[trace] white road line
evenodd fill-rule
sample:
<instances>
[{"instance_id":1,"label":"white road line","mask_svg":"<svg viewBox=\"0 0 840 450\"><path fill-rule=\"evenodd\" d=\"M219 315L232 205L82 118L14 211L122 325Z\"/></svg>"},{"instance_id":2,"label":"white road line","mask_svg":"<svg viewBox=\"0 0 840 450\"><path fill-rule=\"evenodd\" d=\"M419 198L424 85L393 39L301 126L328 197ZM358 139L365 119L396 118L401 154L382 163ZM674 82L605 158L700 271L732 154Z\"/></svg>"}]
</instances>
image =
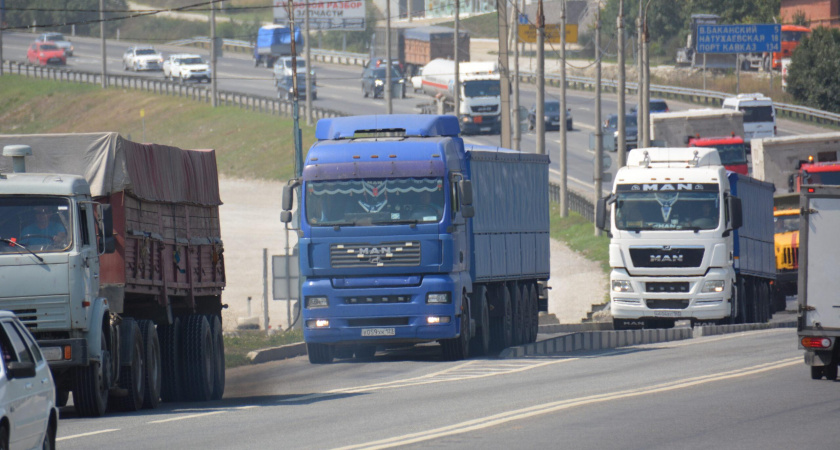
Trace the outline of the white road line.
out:
<instances>
[{"instance_id":1,"label":"white road line","mask_svg":"<svg viewBox=\"0 0 840 450\"><path fill-rule=\"evenodd\" d=\"M637 389L633 389L551 402L501 413L430 430L379 440L351 446L341 447L341 449L378 449L409 445L449 436L485 429L509 422L526 419L571 408L682 389L715 382L744 377L801 364L801 357L796 357L750 367L675 381Z\"/></svg>"},{"instance_id":2,"label":"white road line","mask_svg":"<svg viewBox=\"0 0 840 450\"><path fill-rule=\"evenodd\" d=\"M188 415L166 419L154 421L147 422L147 424L157 424L177 421L189 419L198 418L227 413L228 411L223 410L221 411L216 411L205 413Z\"/></svg>"},{"instance_id":3,"label":"white road line","mask_svg":"<svg viewBox=\"0 0 840 450\"><path fill-rule=\"evenodd\" d=\"M57 438L55 442L58 442L78 438L85 437L102 434L111 432L120 431L120 429L107 429L103 430L91 432L68 436Z\"/></svg>"}]
</instances>

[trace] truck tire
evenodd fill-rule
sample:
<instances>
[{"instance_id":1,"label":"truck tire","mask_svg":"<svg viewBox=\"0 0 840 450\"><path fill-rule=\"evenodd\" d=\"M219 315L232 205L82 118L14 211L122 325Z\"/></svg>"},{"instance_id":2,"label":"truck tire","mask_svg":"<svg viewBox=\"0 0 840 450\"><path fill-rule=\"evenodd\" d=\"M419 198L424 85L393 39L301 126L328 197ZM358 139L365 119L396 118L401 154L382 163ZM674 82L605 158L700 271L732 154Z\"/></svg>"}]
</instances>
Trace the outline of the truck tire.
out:
<instances>
[{"instance_id":1,"label":"truck tire","mask_svg":"<svg viewBox=\"0 0 840 450\"><path fill-rule=\"evenodd\" d=\"M210 325L204 315L193 314L186 317L181 337L182 351L184 366L183 384L187 400L194 401L207 401L212 399L214 374L213 342Z\"/></svg>"},{"instance_id":2,"label":"truck tire","mask_svg":"<svg viewBox=\"0 0 840 450\"><path fill-rule=\"evenodd\" d=\"M531 342L531 335L532 331L531 320L531 308L530 297L528 293L527 284L523 283L518 288L523 310L523 333L523 339L522 344L527 344Z\"/></svg>"},{"instance_id":3,"label":"truck tire","mask_svg":"<svg viewBox=\"0 0 840 450\"><path fill-rule=\"evenodd\" d=\"M838 364L835 358L829 365L824 366L823 373L827 381L835 381L837 377L838 373Z\"/></svg>"},{"instance_id":4,"label":"truck tire","mask_svg":"<svg viewBox=\"0 0 840 450\"><path fill-rule=\"evenodd\" d=\"M55 402L57 407L64 407L68 404L69 396L70 392L65 389L56 389L56 397Z\"/></svg>"},{"instance_id":5,"label":"truck tire","mask_svg":"<svg viewBox=\"0 0 840 450\"><path fill-rule=\"evenodd\" d=\"M214 356L214 378L212 400L220 400L223 396L226 379L225 368L224 339L221 318L216 315L208 315L207 318L210 323L213 340Z\"/></svg>"},{"instance_id":6,"label":"truck tire","mask_svg":"<svg viewBox=\"0 0 840 450\"><path fill-rule=\"evenodd\" d=\"M102 361L91 361L88 366L76 368L73 392L73 398L77 413L83 417L100 417L104 415L108 407L109 390L108 381L111 358L105 336L102 336L101 342L102 356Z\"/></svg>"},{"instance_id":7,"label":"truck tire","mask_svg":"<svg viewBox=\"0 0 840 450\"><path fill-rule=\"evenodd\" d=\"M512 301L513 315L513 345L517 346L523 344L525 341L525 310L521 293L516 283L514 281L508 288L510 291L510 296Z\"/></svg>"},{"instance_id":8,"label":"truck tire","mask_svg":"<svg viewBox=\"0 0 840 450\"><path fill-rule=\"evenodd\" d=\"M182 400L183 396L181 378L182 369L181 366L181 347L180 343L181 325L180 318L175 317L172 324L166 325L160 325L156 328L161 349L161 397L163 401L170 402Z\"/></svg>"},{"instance_id":9,"label":"truck tire","mask_svg":"<svg viewBox=\"0 0 840 450\"><path fill-rule=\"evenodd\" d=\"M815 380L819 380L823 378L824 372L824 366L810 366L811 378L811 379Z\"/></svg>"},{"instance_id":10,"label":"truck tire","mask_svg":"<svg viewBox=\"0 0 840 450\"><path fill-rule=\"evenodd\" d=\"M537 293L537 288L535 284L530 284L529 294L532 304L532 325L532 343L536 342L539 331L539 297Z\"/></svg>"},{"instance_id":11,"label":"truck tire","mask_svg":"<svg viewBox=\"0 0 840 450\"><path fill-rule=\"evenodd\" d=\"M136 411L142 408L145 394L145 372L143 338L140 328L137 322L132 319L122 322L133 329L130 330L131 342L125 342L124 345L131 345L133 348L131 361L129 365L122 365L120 368L119 387L123 389L127 390L128 394L123 397L111 397L113 406L126 411Z\"/></svg>"},{"instance_id":12,"label":"truck tire","mask_svg":"<svg viewBox=\"0 0 840 450\"><path fill-rule=\"evenodd\" d=\"M142 339L144 348L145 384L145 393L143 401L143 408L150 409L154 409L159 406L161 399L162 373L161 366L161 349L157 331L154 322L150 320L141 320L138 322L142 335Z\"/></svg>"},{"instance_id":13,"label":"truck tire","mask_svg":"<svg viewBox=\"0 0 840 450\"><path fill-rule=\"evenodd\" d=\"M474 293L476 300L473 305L472 313L476 323L476 335L470 340L470 354L482 356L488 354L490 346L490 323L488 306L486 292L486 288L480 285Z\"/></svg>"},{"instance_id":14,"label":"truck tire","mask_svg":"<svg viewBox=\"0 0 840 450\"><path fill-rule=\"evenodd\" d=\"M491 348L495 351L500 351L511 346L513 337L513 314L509 292L504 285L498 285L493 288L494 305L500 309L499 313L491 318Z\"/></svg>"},{"instance_id":15,"label":"truck tire","mask_svg":"<svg viewBox=\"0 0 840 450\"><path fill-rule=\"evenodd\" d=\"M307 351L310 363L313 364L328 364L332 363L334 356L334 347L328 344L306 343Z\"/></svg>"},{"instance_id":16,"label":"truck tire","mask_svg":"<svg viewBox=\"0 0 840 450\"><path fill-rule=\"evenodd\" d=\"M468 358L469 354L469 346L471 325L470 302L465 291L462 295L460 318L460 322L459 336L455 338L442 340L441 345L444 359L450 361L456 361Z\"/></svg>"}]
</instances>

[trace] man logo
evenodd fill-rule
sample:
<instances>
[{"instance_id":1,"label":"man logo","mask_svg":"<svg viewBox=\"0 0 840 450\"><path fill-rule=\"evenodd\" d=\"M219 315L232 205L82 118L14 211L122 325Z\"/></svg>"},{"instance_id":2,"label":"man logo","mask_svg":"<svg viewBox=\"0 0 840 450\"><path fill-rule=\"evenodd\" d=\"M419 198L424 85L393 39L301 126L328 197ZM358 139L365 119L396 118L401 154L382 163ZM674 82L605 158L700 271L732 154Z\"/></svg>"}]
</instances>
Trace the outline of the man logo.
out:
<instances>
[{"instance_id":1,"label":"man logo","mask_svg":"<svg viewBox=\"0 0 840 450\"><path fill-rule=\"evenodd\" d=\"M676 255L650 255L650 263L670 263L683 262L683 255L678 254Z\"/></svg>"}]
</instances>

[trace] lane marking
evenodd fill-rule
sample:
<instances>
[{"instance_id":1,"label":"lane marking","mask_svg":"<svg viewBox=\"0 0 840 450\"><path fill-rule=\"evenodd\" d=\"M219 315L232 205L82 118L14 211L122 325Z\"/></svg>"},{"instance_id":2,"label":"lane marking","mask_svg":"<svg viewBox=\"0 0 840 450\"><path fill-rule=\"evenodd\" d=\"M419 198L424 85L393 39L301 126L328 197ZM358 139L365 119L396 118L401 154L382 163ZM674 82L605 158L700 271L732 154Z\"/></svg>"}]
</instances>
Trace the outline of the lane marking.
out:
<instances>
[{"instance_id":1,"label":"lane marking","mask_svg":"<svg viewBox=\"0 0 840 450\"><path fill-rule=\"evenodd\" d=\"M500 413L451 425L355 445L342 447L339 449L378 449L409 445L449 436L485 429L514 421L522 420L580 406L584 406L688 388L715 382L745 377L801 364L801 356L735 370L664 383L644 388L632 389L546 403Z\"/></svg>"},{"instance_id":2,"label":"lane marking","mask_svg":"<svg viewBox=\"0 0 840 450\"><path fill-rule=\"evenodd\" d=\"M177 421L189 419L198 418L227 413L229 411L223 410L219 411L216 411L204 413L182 416L154 421L147 422L147 424L157 424Z\"/></svg>"},{"instance_id":3,"label":"lane marking","mask_svg":"<svg viewBox=\"0 0 840 450\"><path fill-rule=\"evenodd\" d=\"M120 431L120 429L107 429L103 430L84 433L68 436L57 438L56 441L57 442L74 439L76 438L85 437L102 434L111 432Z\"/></svg>"}]
</instances>

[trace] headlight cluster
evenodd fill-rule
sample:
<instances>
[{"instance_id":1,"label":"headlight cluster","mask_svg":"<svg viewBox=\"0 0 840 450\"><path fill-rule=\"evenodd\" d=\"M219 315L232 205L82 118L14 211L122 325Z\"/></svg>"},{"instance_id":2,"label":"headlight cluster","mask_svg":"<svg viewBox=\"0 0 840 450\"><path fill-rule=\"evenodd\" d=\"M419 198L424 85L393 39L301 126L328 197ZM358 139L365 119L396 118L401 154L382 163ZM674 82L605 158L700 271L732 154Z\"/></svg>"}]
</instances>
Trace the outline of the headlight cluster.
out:
<instances>
[{"instance_id":1,"label":"headlight cluster","mask_svg":"<svg viewBox=\"0 0 840 450\"><path fill-rule=\"evenodd\" d=\"M611 283L611 287L613 292L635 292L629 280L613 280Z\"/></svg>"},{"instance_id":2,"label":"headlight cluster","mask_svg":"<svg viewBox=\"0 0 840 450\"><path fill-rule=\"evenodd\" d=\"M712 281L706 281L703 286L702 293L719 293L724 291L725 287L725 280L714 280Z\"/></svg>"},{"instance_id":3,"label":"headlight cluster","mask_svg":"<svg viewBox=\"0 0 840 450\"><path fill-rule=\"evenodd\" d=\"M451 303L451 298L449 292L441 292L437 293L428 293L426 299L426 304L446 304Z\"/></svg>"},{"instance_id":4,"label":"headlight cluster","mask_svg":"<svg viewBox=\"0 0 840 450\"><path fill-rule=\"evenodd\" d=\"M306 301L305 304L307 309L311 309L326 308L329 306L328 298L321 296L314 297L306 297Z\"/></svg>"},{"instance_id":5,"label":"headlight cluster","mask_svg":"<svg viewBox=\"0 0 840 450\"><path fill-rule=\"evenodd\" d=\"M384 84L385 83L381 80L377 79L376 81L375 79L375 86L383 86Z\"/></svg>"}]
</instances>

